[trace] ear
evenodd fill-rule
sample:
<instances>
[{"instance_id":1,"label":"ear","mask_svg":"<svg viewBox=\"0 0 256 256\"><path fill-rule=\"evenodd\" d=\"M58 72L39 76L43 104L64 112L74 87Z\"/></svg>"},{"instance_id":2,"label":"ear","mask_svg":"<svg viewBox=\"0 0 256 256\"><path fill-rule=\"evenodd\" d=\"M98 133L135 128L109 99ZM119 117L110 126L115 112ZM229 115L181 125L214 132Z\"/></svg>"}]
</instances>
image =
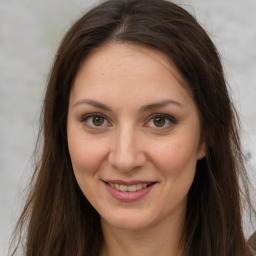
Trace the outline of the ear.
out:
<instances>
[{"instance_id":1,"label":"ear","mask_svg":"<svg viewBox=\"0 0 256 256\"><path fill-rule=\"evenodd\" d=\"M200 160L206 156L206 145L204 141L201 141L198 147L197 156L197 160Z\"/></svg>"}]
</instances>

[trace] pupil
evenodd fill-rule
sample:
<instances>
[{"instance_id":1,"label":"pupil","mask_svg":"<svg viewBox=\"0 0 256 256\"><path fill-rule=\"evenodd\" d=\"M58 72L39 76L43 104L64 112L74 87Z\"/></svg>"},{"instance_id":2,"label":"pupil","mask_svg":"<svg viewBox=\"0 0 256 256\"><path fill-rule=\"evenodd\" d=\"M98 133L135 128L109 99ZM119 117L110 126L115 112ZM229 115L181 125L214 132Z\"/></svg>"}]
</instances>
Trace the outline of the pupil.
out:
<instances>
[{"instance_id":1,"label":"pupil","mask_svg":"<svg viewBox=\"0 0 256 256\"><path fill-rule=\"evenodd\" d=\"M96 117L93 117L93 124L96 126L101 126L104 122L104 118L98 116L94 116Z\"/></svg>"},{"instance_id":2,"label":"pupil","mask_svg":"<svg viewBox=\"0 0 256 256\"><path fill-rule=\"evenodd\" d=\"M157 127L161 127L164 126L165 122L165 118L161 117L157 117L154 119L154 123Z\"/></svg>"}]
</instances>

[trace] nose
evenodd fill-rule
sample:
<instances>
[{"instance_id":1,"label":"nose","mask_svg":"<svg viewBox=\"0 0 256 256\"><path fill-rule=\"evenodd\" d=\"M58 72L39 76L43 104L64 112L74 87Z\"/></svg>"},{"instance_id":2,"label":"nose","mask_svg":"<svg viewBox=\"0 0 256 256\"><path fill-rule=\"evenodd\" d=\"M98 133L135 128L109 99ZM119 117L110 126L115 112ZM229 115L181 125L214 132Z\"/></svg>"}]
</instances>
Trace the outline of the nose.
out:
<instances>
[{"instance_id":1,"label":"nose","mask_svg":"<svg viewBox=\"0 0 256 256\"><path fill-rule=\"evenodd\" d=\"M142 141L140 141L139 137L136 133L132 128L124 127L123 129L119 129L115 135L112 142L111 147L110 154L109 152L108 160L113 167L119 171L128 172L136 168L141 167L146 163L146 155L142 148Z\"/></svg>"}]
</instances>

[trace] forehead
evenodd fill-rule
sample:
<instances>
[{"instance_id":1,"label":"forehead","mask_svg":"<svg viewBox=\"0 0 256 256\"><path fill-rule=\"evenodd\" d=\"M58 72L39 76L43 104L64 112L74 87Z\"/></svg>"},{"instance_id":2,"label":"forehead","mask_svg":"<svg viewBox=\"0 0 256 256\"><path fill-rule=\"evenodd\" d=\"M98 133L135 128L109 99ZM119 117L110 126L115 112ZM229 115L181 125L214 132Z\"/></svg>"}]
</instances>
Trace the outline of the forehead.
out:
<instances>
[{"instance_id":1,"label":"forehead","mask_svg":"<svg viewBox=\"0 0 256 256\"><path fill-rule=\"evenodd\" d=\"M133 66L137 69L141 71L143 67L145 67L147 63L151 62L151 65L154 61L154 64L160 66L168 72L175 76L180 83L185 84L180 73L174 64L171 60L171 58L162 52L154 48L139 44L118 42L111 42L91 51L82 64L82 65L78 71L77 76L84 70L85 66L89 69L95 69L102 70L107 67L117 67L119 68L124 67L132 61Z\"/></svg>"},{"instance_id":2,"label":"forehead","mask_svg":"<svg viewBox=\"0 0 256 256\"><path fill-rule=\"evenodd\" d=\"M155 49L139 45L119 43L110 43L92 52L83 62L76 76L71 93L71 97L79 98L82 94L86 94L86 96L96 96L105 99L109 94L112 96L127 98L128 96L133 97L139 95L146 97L152 97L152 96L161 98L165 97L166 93L172 91L173 97L178 97L182 94L184 94L184 89L188 94L187 86L184 86L184 82L175 66L165 54Z\"/></svg>"}]
</instances>

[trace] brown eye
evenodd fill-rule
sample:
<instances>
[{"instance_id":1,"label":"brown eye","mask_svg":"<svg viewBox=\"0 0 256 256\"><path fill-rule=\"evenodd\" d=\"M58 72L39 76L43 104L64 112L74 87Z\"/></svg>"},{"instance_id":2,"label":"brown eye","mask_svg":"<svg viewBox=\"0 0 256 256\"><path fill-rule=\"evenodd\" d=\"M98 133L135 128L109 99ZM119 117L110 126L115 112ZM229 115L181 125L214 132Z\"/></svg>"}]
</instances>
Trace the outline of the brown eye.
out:
<instances>
[{"instance_id":1,"label":"brown eye","mask_svg":"<svg viewBox=\"0 0 256 256\"><path fill-rule=\"evenodd\" d=\"M157 127L163 127L164 126L166 122L166 118L164 117L155 117L153 120L154 125Z\"/></svg>"},{"instance_id":2,"label":"brown eye","mask_svg":"<svg viewBox=\"0 0 256 256\"><path fill-rule=\"evenodd\" d=\"M87 116L83 117L81 121L88 127L91 128L102 128L108 126L109 126L109 122L107 120L103 115L97 114L92 114L88 115L85 115Z\"/></svg>"},{"instance_id":3,"label":"brown eye","mask_svg":"<svg viewBox=\"0 0 256 256\"><path fill-rule=\"evenodd\" d=\"M167 114L163 114L159 113L160 114L155 114L155 115L151 117L145 125L147 127L149 127L160 130L168 129L169 128L176 124L177 122L175 118Z\"/></svg>"},{"instance_id":4,"label":"brown eye","mask_svg":"<svg viewBox=\"0 0 256 256\"><path fill-rule=\"evenodd\" d=\"M93 125L98 126L102 126L103 125L105 120L104 117L98 116L94 116L93 115L92 120Z\"/></svg>"}]
</instances>

